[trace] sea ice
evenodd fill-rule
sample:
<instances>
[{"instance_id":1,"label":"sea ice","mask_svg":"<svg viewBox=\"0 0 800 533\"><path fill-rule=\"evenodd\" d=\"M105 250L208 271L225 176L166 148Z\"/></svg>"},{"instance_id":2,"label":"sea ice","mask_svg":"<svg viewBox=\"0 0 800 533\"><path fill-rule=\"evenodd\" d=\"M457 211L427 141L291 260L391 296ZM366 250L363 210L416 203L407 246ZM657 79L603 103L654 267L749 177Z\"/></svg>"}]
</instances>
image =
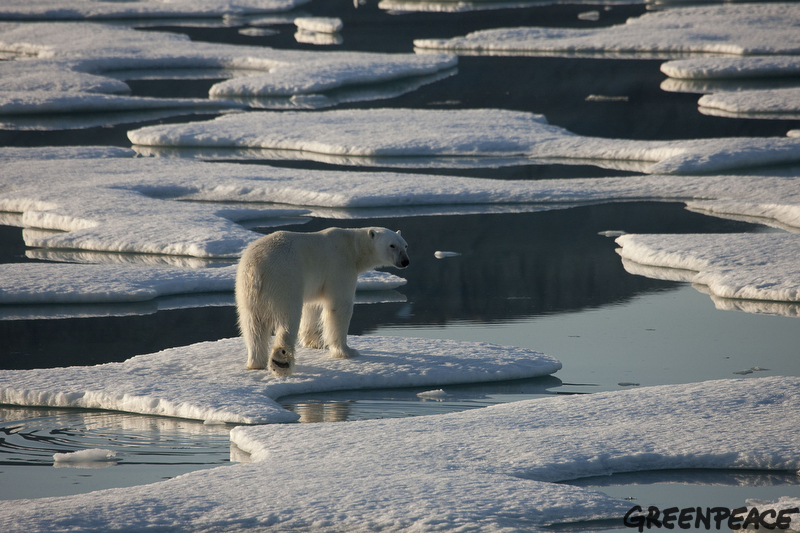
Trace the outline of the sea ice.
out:
<instances>
[{"instance_id":1,"label":"sea ice","mask_svg":"<svg viewBox=\"0 0 800 533\"><path fill-rule=\"evenodd\" d=\"M56 463L88 463L108 461L113 461L116 456L116 452L105 449L87 449L66 453L57 453L53 455L53 458Z\"/></svg>"},{"instance_id":2,"label":"sea ice","mask_svg":"<svg viewBox=\"0 0 800 533\"><path fill-rule=\"evenodd\" d=\"M166 2L155 0L138 0L134 2L64 0L38 0L34 2L23 0L5 0L0 7L0 18L7 20L11 19L34 20L81 20L132 19L196 17L216 17L288 11L307 2L311 0L173 0Z\"/></svg>"},{"instance_id":3,"label":"sea ice","mask_svg":"<svg viewBox=\"0 0 800 533\"><path fill-rule=\"evenodd\" d=\"M227 79L212 86L208 94L218 101L174 99L175 105L217 109L243 105L220 101L231 97L285 97L284 107L291 96L318 94L343 88L353 88L404 80L408 82L424 78L430 83L434 74L454 69L458 59L452 55L387 54L354 52L325 53L293 50L278 50L262 47L193 42L186 35L149 31L138 31L131 28L92 23L0 23L0 51L16 54L27 59L0 63L0 115L82 111L146 109L167 106L163 99L121 97L131 89L122 81L128 71L135 80L144 70L159 78L185 77L189 71L195 77L208 77L202 71L213 72ZM381 89L361 93L363 98L381 98Z\"/></svg>"},{"instance_id":4,"label":"sea ice","mask_svg":"<svg viewBox=\"0 0 800 533\"><path fill-rule=\"evenodd\" d=\"M311 32L332 34L341 31L343 24L340 18L312 17L302 17L294 19L294 23L298 29L305 30Z\"/></svg>"},{"instance_id":5,"label":"sea ice","mask_svg":"<svg viewBox=\"0 0 800 533\"><path fill-rule=\"evenodd\" d=\"M719 172L738 168L800 161L800 141L787 137L764 138L721 138L669 141L639 141L585 137L548 124L543 116L530 113L492 109L450 110L388 109L322 111L315 113L291 112L255 112L226 115L211 121L150 126L127 132L131 143L140 146L198 148L238 148L295 151L301 158L304 151L352 158L363 157L403 158L412 157L466 157L521 156L542 159L626 161L647 162L645 171L649 173L682 174ZM385 125L389 123L400 126L387 133Z\"/></svg>"},{"instance_id":6,"label":"sea ice","mask_svg":"<svg viewBox=\"0 0 800 533\"><path fill-rule=\"evenodd\" d=\"M794 77L800 74L800 57L796 55L790 56L754 56L732 57L726 56L704 57L667 61L661 65L660 70L669 77L681 79L736 79L759 78Z\"/></svg>"},{"instance_id":7,"label":"sea ice","mask_svg":"<svg viewBox=\"0 0 800 533\"><path fill-rule=\"evenodd\" d=\"M718 215L746 215L800 229L800 178L773 176L635 176L620 178L518 181L388 173L315 171L165 158L48 159L52 157L69 157L70 149L0 149L5 181L0 187L0 211L22 214L7 223L23 226L26 245L40 248L234 258L259 235L238 225L243 221L273 220L315 212L313 207L346 209L427 206L515 205L536 203L573 204L577 202L652 199L693 200L690 206ZM310 208L248 208L248 202L287 204ZM341 211L337 216L358 217L358 212Z\"/></svg>"},{"instance_id":8,"label":"sea ice","mask_svg":"<svg viewBox=\"0 0 800 533\"><path fill-rule=\"evenodd\" d=\"M706 286L715 297L731 299L761 300L781 302L800 302L800 266L797 261L800 250L800 234L753 233L749 234L728 234L624 235L615 240L622 248L618 251L623 258L641 265L676 270L681 279Z\"/></svg>"},{"instance_id":9,"label":"sea ice","mask_svg":"<svg viewBox=\"0 0 800 533\"><path fill-rule=\"evenodd\" d=\"M698 102L700 112L710 115L739 118L779 119L784 120L800 118L800 88L784 88L784 89L725 92L704 95Z\"/></svg>"},{"instance_id":10,"label":"sea ice","mask_svg":"<svg viewBox=\"0 0 800 533\"><path fill-rule=\"evenodd\" d=\"M0 305L19 304L58 304L126 302L143 301L167 295L218 292L233 292L237 266L187 269L166 267L148 268L142 265L117 264L11 263L0 265ZM372 291L393 290L405 284L407 280L386 272L371 271L358 276L357 291Z\"/></svg>"},{"instance_id":11,"label":"sea ice","mask_svg":"<svg viewBox=\"0 0 800 533\"><path fill-rule=\"evenodd\" d=\"M244 424L278 423L296 421L299 416L283 408L275 400L285 395L354 389L423 386L496 381L550 375L561 368L561 363L547 355L519 348L480 343L390 337L350 336L347 342L362 354L354 359L331 359L326 351L298 347L296 370L290 378L275 378L267 371L248 371L245 367L246 354L241 337L202 343L134 357L124 362L85 367L0 371L0 404L101 409L156 415Z\"/></svg>"},{"instance_id":12,"label":"sea ice","mask_svg":"<svg viewBox=\"0 0 800 533\"><path fill-rule=\"evenodd\" d=\"M331 530L543 531L543 526L600 519L619 519L633 505L584 488L551 482L615 473L667 469L724 469L797 470L800 466L794 430L800 422L800 378L772 377L650 387L587 395L561 396L513 403L447 415L331 424L294 424L234 428L230 435L237 455L240 449L250 453L253 462L199 471L154 484L55 498L0 502L0 526L4 529L46 533L73 530L143 529L168 526L176 531L231 530L283 531L296 529Z\"/></svg>"},{"instance_id":13,"label":"sea ice","mask_svg":"<svg viewBox=\"0 0 800 533\"><path fill-rule=\"evenodd\" d=\"M419 50L443 50L490 54L529 54L612 55L619 57L678 57L683 55L707 53L741 55L788 55L800 53L800 34L795 30L800 20L800 6L792 3L759 3L677 8L647 13L641 17L628 19L625 24L600 29L581 29L526 27L483 30L451 39L430 39L414 40L414 46Z\"/></svg>"}]
</instances>

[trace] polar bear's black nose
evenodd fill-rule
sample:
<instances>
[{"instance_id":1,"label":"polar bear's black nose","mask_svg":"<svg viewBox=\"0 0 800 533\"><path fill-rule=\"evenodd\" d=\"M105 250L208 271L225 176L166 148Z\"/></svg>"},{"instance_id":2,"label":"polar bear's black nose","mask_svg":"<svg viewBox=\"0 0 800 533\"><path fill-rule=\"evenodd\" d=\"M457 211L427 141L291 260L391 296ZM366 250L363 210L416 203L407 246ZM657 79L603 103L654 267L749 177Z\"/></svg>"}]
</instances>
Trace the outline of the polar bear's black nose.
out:
<instances>
[{"instance_id":1,"label":"polar bear's black nose","mask_svg":"<svg viewBox=\"0 0 800 533\"><path fill-rule=\"evenodd\" d=\"M404 268L408 266L410 262L408 258L406 257L405 257L401 259L400 264L400 268Z\"/></svg>"}]
</instances>

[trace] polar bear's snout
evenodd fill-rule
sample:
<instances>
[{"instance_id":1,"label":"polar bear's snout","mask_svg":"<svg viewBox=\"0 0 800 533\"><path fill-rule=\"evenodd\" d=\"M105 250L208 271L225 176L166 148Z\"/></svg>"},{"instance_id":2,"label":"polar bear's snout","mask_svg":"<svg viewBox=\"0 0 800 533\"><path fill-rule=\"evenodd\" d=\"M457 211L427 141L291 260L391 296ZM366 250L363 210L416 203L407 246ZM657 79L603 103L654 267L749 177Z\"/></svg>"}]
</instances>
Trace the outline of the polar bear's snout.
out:
<instances>
[{"instance_id":1,"label":"polar bear's snout","mask_svg":"<svg viewBox=\"0 0 800 533\"><path fill-rule=\"evenodd\" d=\"M401 251L398 258L395 263L396 268L406 268L409 264L410 262L407 254L405 251Z\"/></svg>"}]
</instances>

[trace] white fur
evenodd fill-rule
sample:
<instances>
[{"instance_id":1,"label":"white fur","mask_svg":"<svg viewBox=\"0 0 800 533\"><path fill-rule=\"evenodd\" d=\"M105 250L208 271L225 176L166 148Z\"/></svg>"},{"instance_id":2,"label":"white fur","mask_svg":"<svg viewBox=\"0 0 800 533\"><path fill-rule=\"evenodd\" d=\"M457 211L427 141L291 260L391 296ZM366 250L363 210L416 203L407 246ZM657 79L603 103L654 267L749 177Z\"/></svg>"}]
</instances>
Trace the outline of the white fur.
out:
<instances>
[{"instance_id":1,"label":"white fur","mask_svg":"<svg viewBox=\"0 0 800 533\"><path fill-rule=\"evenodd\" d=\"M400 234L384 228L366 228L352 229L331 228L315 233L298 233L279 231L258 239L245 250L238 267L235 290L240 329L248 352L247 369L269 368L276 376L290 375L294 367L295 345L298 339L306 347L322 349L327 347L332 357L340 358L355 357L359 352L347 346L346 339L352 312L358 274L382 266L404 268L408 265L407 244ZM271 352L269 346L273 333L275 337Z\"/></svg>"}]
</instances>

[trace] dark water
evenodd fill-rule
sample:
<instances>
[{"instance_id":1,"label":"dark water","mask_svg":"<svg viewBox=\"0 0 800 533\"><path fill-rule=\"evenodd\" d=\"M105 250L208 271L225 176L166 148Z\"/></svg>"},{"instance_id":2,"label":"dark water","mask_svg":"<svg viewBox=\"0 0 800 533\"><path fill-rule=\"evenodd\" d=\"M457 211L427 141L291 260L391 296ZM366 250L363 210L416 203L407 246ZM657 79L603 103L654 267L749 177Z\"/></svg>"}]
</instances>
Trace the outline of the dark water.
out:
<instances>
[{"instance_id":1,"label":"dark water","mask_svg":"<svg viewBox=\"0 0 800 533\"><path fill-rule=\"evenodd\" d=\"M734 372L757 366L770 370L755 375L800 375L800 333L796 319L717 310L709 297L686 284L654 280L627 274L615 252L613 240L597 235L604 230L650 233L735 232L764 231L764 227L687 212L680 203L628 202L527 213L372 218L355 220L319 219L287 229L313 231L330 226L381 225L401 230L411 246L412 265L402 274L410 281L402 290L407 302L356 306L350 332L488 341L537 349L559 358L565 365L555 376L532 380L450 387L445 401L420 400L417 389L347 392L285 398L281 401L309 422L438 414L547 395L585 393L629 387L734 377ZM730 136L782 136L800 122L732 119L705 116L696 111L698 95L663 92L659 61L597 58L460 57L457 74L397 98L352 104L341 107L502 108L545 114L549 122L583 135L637 139L670 139ZM0 415L0 498L39 497L157 481L190 470L229 463L228 427L206 426L195 422L111 413L2 407ZM52 320L0 320L0 368L41 368L121 361L138 354L236 335L235 311L230 305L163 311L145 309L117 316ZM413 39L451 37L486 28L524 25L590 27L620 23L645 11L644 6L613 6L596 22L578 20L577 14L597 7L563 5L455 14L422 13L390 16L371 2L356 9L350 1L314 2L302 9L317 16L338 16L344 20L343 44L324 49L411 53ZM693 476L658 478L644 474L585 482L611 494L663 506L712 501L730 507L739 506L744 498L800 494L796 476L780 474L743 476L703 471ZM98 145L129 146L126 131L154 123L207 120L208 114L65 131L35 132L0 130L0 146L51 146ZM435 170L439 173L503 179L563 179L631 174L587 166L523 165L498 169ZM293 25L276 26L276 36L244 37L237 27L209 27L164 26L154 29L187 33L193 40L301 49L320 49L295 42ZM204 97L215 79L194 80L130 80L132 95L167 97ZM117 461L94 469L53 468L52 453L104 447L117 452ZM0 262L28 261L20 229L0 226ZM301 161L256 163L305 168L342 169L336 165ZM589 94L627 97L627 101L588 102ZM457 258L434 259L437 249L461 253Z\"/></svg>"}]
</instances>

